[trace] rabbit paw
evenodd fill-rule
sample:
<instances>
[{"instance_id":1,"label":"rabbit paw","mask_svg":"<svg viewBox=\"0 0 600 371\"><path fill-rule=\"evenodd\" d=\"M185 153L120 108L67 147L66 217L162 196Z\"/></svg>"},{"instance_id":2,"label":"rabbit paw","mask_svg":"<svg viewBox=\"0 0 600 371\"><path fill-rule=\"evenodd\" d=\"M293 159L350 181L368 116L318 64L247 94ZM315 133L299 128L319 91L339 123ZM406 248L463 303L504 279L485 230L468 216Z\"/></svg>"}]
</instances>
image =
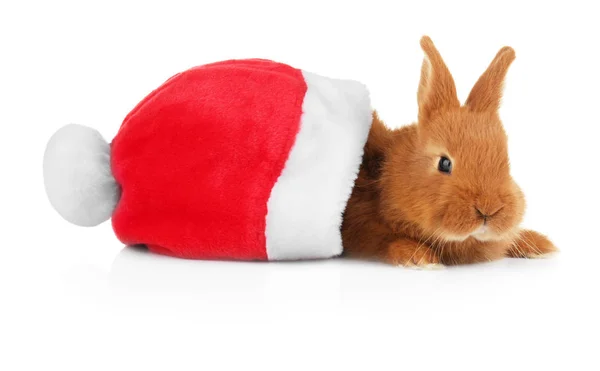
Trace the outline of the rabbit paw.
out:
<instances>
[{"instance_id":1,"label":"rabbit paw","mask_svg":"<svg viewBox=\"0 0 600 371\"><path fill-rule=\"evenodd\" d=\"M559 251L547 237L537 232L529 230L522 230L517 237L508 251L508 256L516 258L546 258L550 257Z\"/></svg>"},{"instance_id":2,"label":"rabbit paw","mask_svg":"<svg viewBox=\"0 0 600 371\"><path fill-rule=\"evenodd\" d=\"M385 259L388 263L399 266L420 269L439 269L443 267L439 259L430 247L426 245L420 244L415 241L407 239L401 239L391 243L388 247Z\"/></svg>"}]
</instances>

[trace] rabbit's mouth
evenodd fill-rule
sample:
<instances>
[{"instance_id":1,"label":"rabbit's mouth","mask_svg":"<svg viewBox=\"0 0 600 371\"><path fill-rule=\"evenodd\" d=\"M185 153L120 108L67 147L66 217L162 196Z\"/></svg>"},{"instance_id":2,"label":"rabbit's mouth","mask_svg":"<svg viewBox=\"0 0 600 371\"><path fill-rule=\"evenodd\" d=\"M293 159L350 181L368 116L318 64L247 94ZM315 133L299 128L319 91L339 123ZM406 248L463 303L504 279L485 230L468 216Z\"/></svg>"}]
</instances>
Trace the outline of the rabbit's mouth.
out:
<instances>
[{"instance_id":1,"label":"rabbit's mouth","mask_svg":"<svg viewBox=\"0 0 600 371\"><path fill-rule=\"evenodd\" d=\"M488 230L481 230L486 227L485 226L479 228L470 235L472 237L480 241L485 241L500 240L501 238L497 234L492 232Z\"/></svg>"},{"instance_id":2,"label":"rabbit's mouth","mask_svg":"<svg viewBox=\"0 0 600 371\"><path fill-rule=\"evenodd\" d=\"M496 234L492 232L488 226L489 225L483 224L469 235L476 239L482 241L487 241L491 239L496 236Z\"/></svg>"},{"instance_id":3,"label":"rabbit's mouth","mask_svg":"<svg viewBox=\"0 0 600 371\"><path fill-rule=\"evenodd\" d=\"M497 233L487 224L482 224L475 228L472 232L464 234L447 233L443 233L442 237L449 242L461 242L465 241L470 238L473 238L479 241L497 241L502 240L506 237L504 235Z\"/></svg>"},{"instance_id":4,"label":"rabbit's mouth","mask_svg":"<svg viewBox=\"0 0 600 371\"><path fill-rule=\"evenodd\" d=\"M488 226L490 225L483 224L470 234L470 236L479 241L485 242L486 241L500 241L509 240L517 233L518 229L515 228L504 231L495 231Z\"/></svg>"}]
</instances>

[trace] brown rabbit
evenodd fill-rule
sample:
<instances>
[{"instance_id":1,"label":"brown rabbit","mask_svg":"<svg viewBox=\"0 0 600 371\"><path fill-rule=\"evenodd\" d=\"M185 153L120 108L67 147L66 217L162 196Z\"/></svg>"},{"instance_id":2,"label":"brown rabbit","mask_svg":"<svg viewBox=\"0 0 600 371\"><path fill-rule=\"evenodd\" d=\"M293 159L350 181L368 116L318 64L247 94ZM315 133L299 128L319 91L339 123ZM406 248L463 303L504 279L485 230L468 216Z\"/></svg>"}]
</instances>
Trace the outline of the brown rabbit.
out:
<instances>
[{"instance_id":1,"label":"brown rabbit","mask_svg":"<svg viewBox=\"0 0 600 371\"><path fill-rule=\"evenodd\" d=\"M504 78L510 65L515 58L514 50L509 47L502 48L472 89L465 104L461 106L458 100L453 78L430 38L426 36L421 39L421 46L425 53L418 92L418 123L395 130L386 128L375 112L360 171L345 213L342 228L344 253L349 256L377 259L395 265L430 267L440 264L451 265L490 261L508 256L528 258L540 257L558 250L546 237L536 232L518 228L524 213L525 202L523 194L510 175L506 135L498 114Z\"/></svg>"}]
</instances>

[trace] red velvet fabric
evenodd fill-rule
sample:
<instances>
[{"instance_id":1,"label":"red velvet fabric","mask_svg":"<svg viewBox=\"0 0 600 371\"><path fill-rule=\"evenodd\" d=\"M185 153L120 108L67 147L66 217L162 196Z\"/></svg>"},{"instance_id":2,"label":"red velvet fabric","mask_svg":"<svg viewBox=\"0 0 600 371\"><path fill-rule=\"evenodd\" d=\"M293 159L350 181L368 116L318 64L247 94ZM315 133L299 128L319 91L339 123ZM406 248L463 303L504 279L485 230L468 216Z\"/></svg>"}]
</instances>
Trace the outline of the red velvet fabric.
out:
<instances>
[{"instance_id":1,"label":"red velvet fabric","mask_svg":"<svg viewBox=\"0 0 600 371\"><path fill-rule=\"evenodd\" d=\"M265 219L270 193L284 166L299 129L303 100L307 89L301 71L286 65L264 60L234 60L196 67L173 77L149 95L127 116L112 143L111 164L114 177L122 188L122 196L112 218L113 228L118 238L125 244L145 244L155 252L185 258L263 260L267 259L265 243Z\"/></svg>"}]
</instances>

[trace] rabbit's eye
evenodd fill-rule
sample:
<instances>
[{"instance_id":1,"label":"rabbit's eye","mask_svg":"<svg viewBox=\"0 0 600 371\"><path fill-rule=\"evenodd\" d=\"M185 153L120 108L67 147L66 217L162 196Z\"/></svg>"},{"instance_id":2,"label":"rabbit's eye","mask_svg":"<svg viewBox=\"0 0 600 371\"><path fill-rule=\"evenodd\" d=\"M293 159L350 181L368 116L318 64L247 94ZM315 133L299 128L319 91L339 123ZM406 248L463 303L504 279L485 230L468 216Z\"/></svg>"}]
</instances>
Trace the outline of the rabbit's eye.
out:
<instances>
[{"instance_id":1,"label":"rabbit's eye","mask_svg":"<svg viewBox=\"0 0 600 371\"><path fill-rule=\"evenodd\" d=\"M451 160L444 156L442 156L439 161L438 165L438 169L440 172L450 174L452 170L452 164Z\"/></svg>"}]
</instances>

